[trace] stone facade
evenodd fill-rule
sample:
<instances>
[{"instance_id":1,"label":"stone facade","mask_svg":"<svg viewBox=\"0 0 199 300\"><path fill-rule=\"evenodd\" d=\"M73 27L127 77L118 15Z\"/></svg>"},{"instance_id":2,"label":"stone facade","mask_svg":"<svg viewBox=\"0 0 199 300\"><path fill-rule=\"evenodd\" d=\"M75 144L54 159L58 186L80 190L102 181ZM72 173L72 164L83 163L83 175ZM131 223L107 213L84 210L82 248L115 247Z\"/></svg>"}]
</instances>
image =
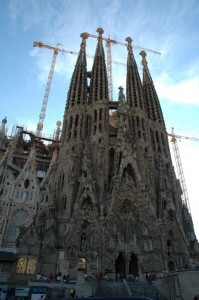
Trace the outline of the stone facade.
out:
<instances>
[{"instance_id":1,"label":"stone facade","mask_svg":"<svg viewBox=\"0 0 199 300\"><path fill-rule=\"evenodd\" d=\"M103 30L99 27L97 47L91 72L87 72L86 53L86 44L87 34L83 32L81 45L68 93L59 152L55 152L45 178L38 180L36 162L36 150L32 149L28 159L22 170L13 176L13 169L9 168L3 181L4 192L1 196L1 210L2 244L16 243L19 253L16 271L20 273L60 273L76 278L78 269L86 269L90 275L100 271L114 277L128 276L129 274L142 276L146 272L158 273L161 267L171 271L182 267L190 261L196 240L191 217L181 198L182 191L179 182L176 178L171 159L166 129L159 101L146 61L146 53L142 50L143 79L141 80L133 54L131 37L126 39L128 46L126 88L126 98L122 87L120 87L116 112L111 112L108 91L108 82L102 36ZM5 169L3 161L8 160L12 147L4 155L1 162L1 170ZM9 182L10 186L5 194L5 187Z\"/></svg>"}]
</instances>

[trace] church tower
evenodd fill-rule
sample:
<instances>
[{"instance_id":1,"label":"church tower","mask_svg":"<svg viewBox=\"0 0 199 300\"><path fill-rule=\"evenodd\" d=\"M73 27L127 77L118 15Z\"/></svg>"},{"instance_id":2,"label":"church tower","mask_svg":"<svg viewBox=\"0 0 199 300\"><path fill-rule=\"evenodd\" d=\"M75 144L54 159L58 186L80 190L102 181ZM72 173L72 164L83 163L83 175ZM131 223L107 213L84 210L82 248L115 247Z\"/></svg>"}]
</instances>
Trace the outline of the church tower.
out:
<instances>
[{"instance_id":1,"label":"church tower","mask_svg":"<svg viewBox=\"0 0 199 300\"><path fill-rule=\"evenodd\" d=\"M184 266L189 260L196 240L189 212L181 200L181 188L179 182L176 178L170 155L166 129L160 103L147 64L145 51L141 51L143 70L143 79L141 80L133 53L132 39L127 37L127 59L126 96L123 87L119 87L117 108L114 115L114 122L110 121L109 111L108 82L103 44L103 28L97 28L98 40L92 70L87 71L86 48L87 33L81 33L82 40L78 57L69 88L64 116L60 150L47 179L43 181L43 192L48 193L50 217L47 218L48 224L42 227L47 228L42 235L42 240L38 262L38 271L45 273L53 272L56 265L56 272L61 272L75 279L79 269L84 269L90 274L98 272L114 274L114 277L136 275L144 276L145 271L158 273L162 266L171 271ZM37 221L35 217L35 226L30 227L33 232L37 226ZM21 246L24 238L20 236ZM51 260L46 262L46 256Z\"/></svg>"},{"instance_id":2,"label":"church tower","mask_svg":"<svg viewBox=\"0 0 199 300\"><path fill-rule=\"evenodd\" d=\"M54 193L56 201L57 211L58 235L58 246L63 254L63 261L67 264L72 256L85 256L85 251L87 254L87 260L91 267L95 260L92 253L99 253L101 240L99 239L101 231L100 226L100 218L103 218L104 214L108 181L108 161L109 149L108 145L109 135L109 126L108 122L109 112L108 85L104 51L102 43L102 39L103 29L98 28L98 41L92 69L91 72L87 72L86 51L86 45L87 33L81 34L82 40L81 47L69 89L64 117L62 138L58 164L55 181ZM64 265L61 261L60 267Z\"/></svg>"}]
</instances>

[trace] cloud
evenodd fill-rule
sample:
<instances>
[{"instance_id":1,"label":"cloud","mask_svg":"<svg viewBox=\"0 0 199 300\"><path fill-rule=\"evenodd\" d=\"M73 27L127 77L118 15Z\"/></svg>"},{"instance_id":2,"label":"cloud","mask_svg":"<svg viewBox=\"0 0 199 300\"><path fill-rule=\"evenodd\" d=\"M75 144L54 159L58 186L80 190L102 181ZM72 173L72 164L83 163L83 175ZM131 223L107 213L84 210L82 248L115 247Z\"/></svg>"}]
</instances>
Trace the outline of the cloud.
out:
<instances>
[{"instance_id":1,"label":"cloud","mask_svg":"<svg viewBox=\"0 0 199 300\"><path fill-rule=\"evenodd\" d=\"M19 29L18 25L21 25L20 29L24 31L26 31L30 30L39 26L40 28L40 32L41 32L50 25L50 21L51 17L53 20L53 15L54 11L52 1L48 1L28 0L30 1L22 0L10 0L8 8L9 8L9 16L12 23L13 31L15 28L15 32Z\"/></svg>"},{"instance_id":2,"label":"cloud","mask_svg":"<svg viewBox=\"0 0 199 300\"><path fill-rule=\"evenodd\" d=\"M168 101L179 103L190 104L199 105L199 77L192 77L194 78L189 78L181 81L177 83L175 82L170 82L162 80L156 80L155 83L156 89L158 93L159 97L159 98L164 99Z\"/></svg>"},{"instance_id":3,"label":"cloud","mask_svg":"<svg viewBox=\"0 0 199 300\"><path fill-rule=\"evenodd\" d=\"M17 0L13 0L9 2L9 15L10 19L12 22L16 22L17 20L17 14L18 16L17 9Z\"/></svg>"}]
</instances>

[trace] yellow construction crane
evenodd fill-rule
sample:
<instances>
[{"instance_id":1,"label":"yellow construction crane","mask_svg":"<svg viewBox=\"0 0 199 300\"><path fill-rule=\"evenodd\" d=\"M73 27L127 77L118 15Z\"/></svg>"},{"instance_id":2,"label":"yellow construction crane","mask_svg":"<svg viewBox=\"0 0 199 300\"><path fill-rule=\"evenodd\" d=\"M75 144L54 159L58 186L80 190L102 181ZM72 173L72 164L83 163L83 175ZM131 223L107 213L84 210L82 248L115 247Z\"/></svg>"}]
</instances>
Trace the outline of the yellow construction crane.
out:
<instances>
[{"instance_id":1,"label":"yellow construction crane","mask_svg":"<svg viewBox=\"0 0 199 300\"><path fill-rule=\"evenodd\" d=\"M56 60L58 53L58 51L55 47L52 60L48 77L47 83L43 100L41 111L39 117L39 121L37 125L36 134L36 136L41 136L42 131L43 129L43 125L46 114L46 111L49 94L53 76L55 65ZM36 47L45 48L49 48L49 46L45 45L41 42L34 42L33 46Z\"/></svg>"},{"instance_id":2,"label":"yellow construction crane","mask_svg":"<svg viewBox=\"0 0 199 300\"><path fill-rule=\"evenodd\" d=\"M184 136L180 135L176 135L174 132L174 128L172 128L171 131L171 133L167 133L171 138L171 139L173 150L175 161L177 172L181 184L182 192L183 192L182 197L183 204L186 206L190 213L191 213L190 208L189 199L186 185L185 178L182 165L180 154L178 146L177 139L185 139L195 141L199 141L199 138Z\"/></svg>"},{"instance_id":3,"label":"yellow construction crane","mask_svg":"<svg viewBox=\"0 0 199 300\"><path fill-rule=\"evenodd\" d=\"M109 37L107 38L103 37L99 37L106 42L107 52L107 67L108 85L109 97L109 101L113 101L113 97L112 78L112 63L123 65L127 65L122 63L112 61L112 57L111 44L126 46L127 48L128 44L123 42L117 41ZM161 55L161 53L156 51L144 48L139 46L134 46L133 44L133 48L141 50L155 54L157 54ZM98 40L99 36L93 34L87 33L88 37L97 38ZM103 31L100 27L98 30L97 28L97 32L103 32Z\"/></svg>"}]
</instances>

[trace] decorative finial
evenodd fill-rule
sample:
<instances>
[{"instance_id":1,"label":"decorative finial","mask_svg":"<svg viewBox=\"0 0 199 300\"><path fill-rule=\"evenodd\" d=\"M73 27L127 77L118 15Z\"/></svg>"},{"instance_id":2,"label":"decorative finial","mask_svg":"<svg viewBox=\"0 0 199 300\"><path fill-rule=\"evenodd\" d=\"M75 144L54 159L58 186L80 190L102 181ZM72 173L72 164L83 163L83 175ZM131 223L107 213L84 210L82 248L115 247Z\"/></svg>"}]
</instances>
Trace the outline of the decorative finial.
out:
<instances>
[{"instance_id":1,"label":"decorative finial","mask_svg":"<svg viewBox=\"0 0 199 300\"><path fill-rule=\"evenodd\" d=\"M104 30L102 28L98 28L96 31L99 33L98 38L99 39L103 38L102 37L103 32L104 34Z\"/></svg>"},{"instance_id":2,"label":"decorative finial","mask_svg":"<svg viewBox=\"0 0 199 300\"><path fill-rule=\"evenodd\" d=\"M139 53L142 57L142 63L143 67L147 67L146 55L147 55L145 51L143 50Z\"/></svg>"},{"instance_id":3,"label":"decorative finial","mask_svg":"<svg viewBox=\"0 0 199 300\"><path fill-rule=\"evenodd\" d=\"M84 48L86 47L86 39L88 38L88 34L85 32L81 34L80 37L82 38L81 47Z\"/></svg>"},{"instance_id":4,"label":"decorative finial","mask_svg":"<svg viewBox=\"0 0 199 300\"><path fill-rule=\"evenodd\" d=\"M128 37L124 40L127 41L128 45L127 46L128 51L132 51L132 41L133 41L131 37Z\"/></svg>"}]
</instances>

